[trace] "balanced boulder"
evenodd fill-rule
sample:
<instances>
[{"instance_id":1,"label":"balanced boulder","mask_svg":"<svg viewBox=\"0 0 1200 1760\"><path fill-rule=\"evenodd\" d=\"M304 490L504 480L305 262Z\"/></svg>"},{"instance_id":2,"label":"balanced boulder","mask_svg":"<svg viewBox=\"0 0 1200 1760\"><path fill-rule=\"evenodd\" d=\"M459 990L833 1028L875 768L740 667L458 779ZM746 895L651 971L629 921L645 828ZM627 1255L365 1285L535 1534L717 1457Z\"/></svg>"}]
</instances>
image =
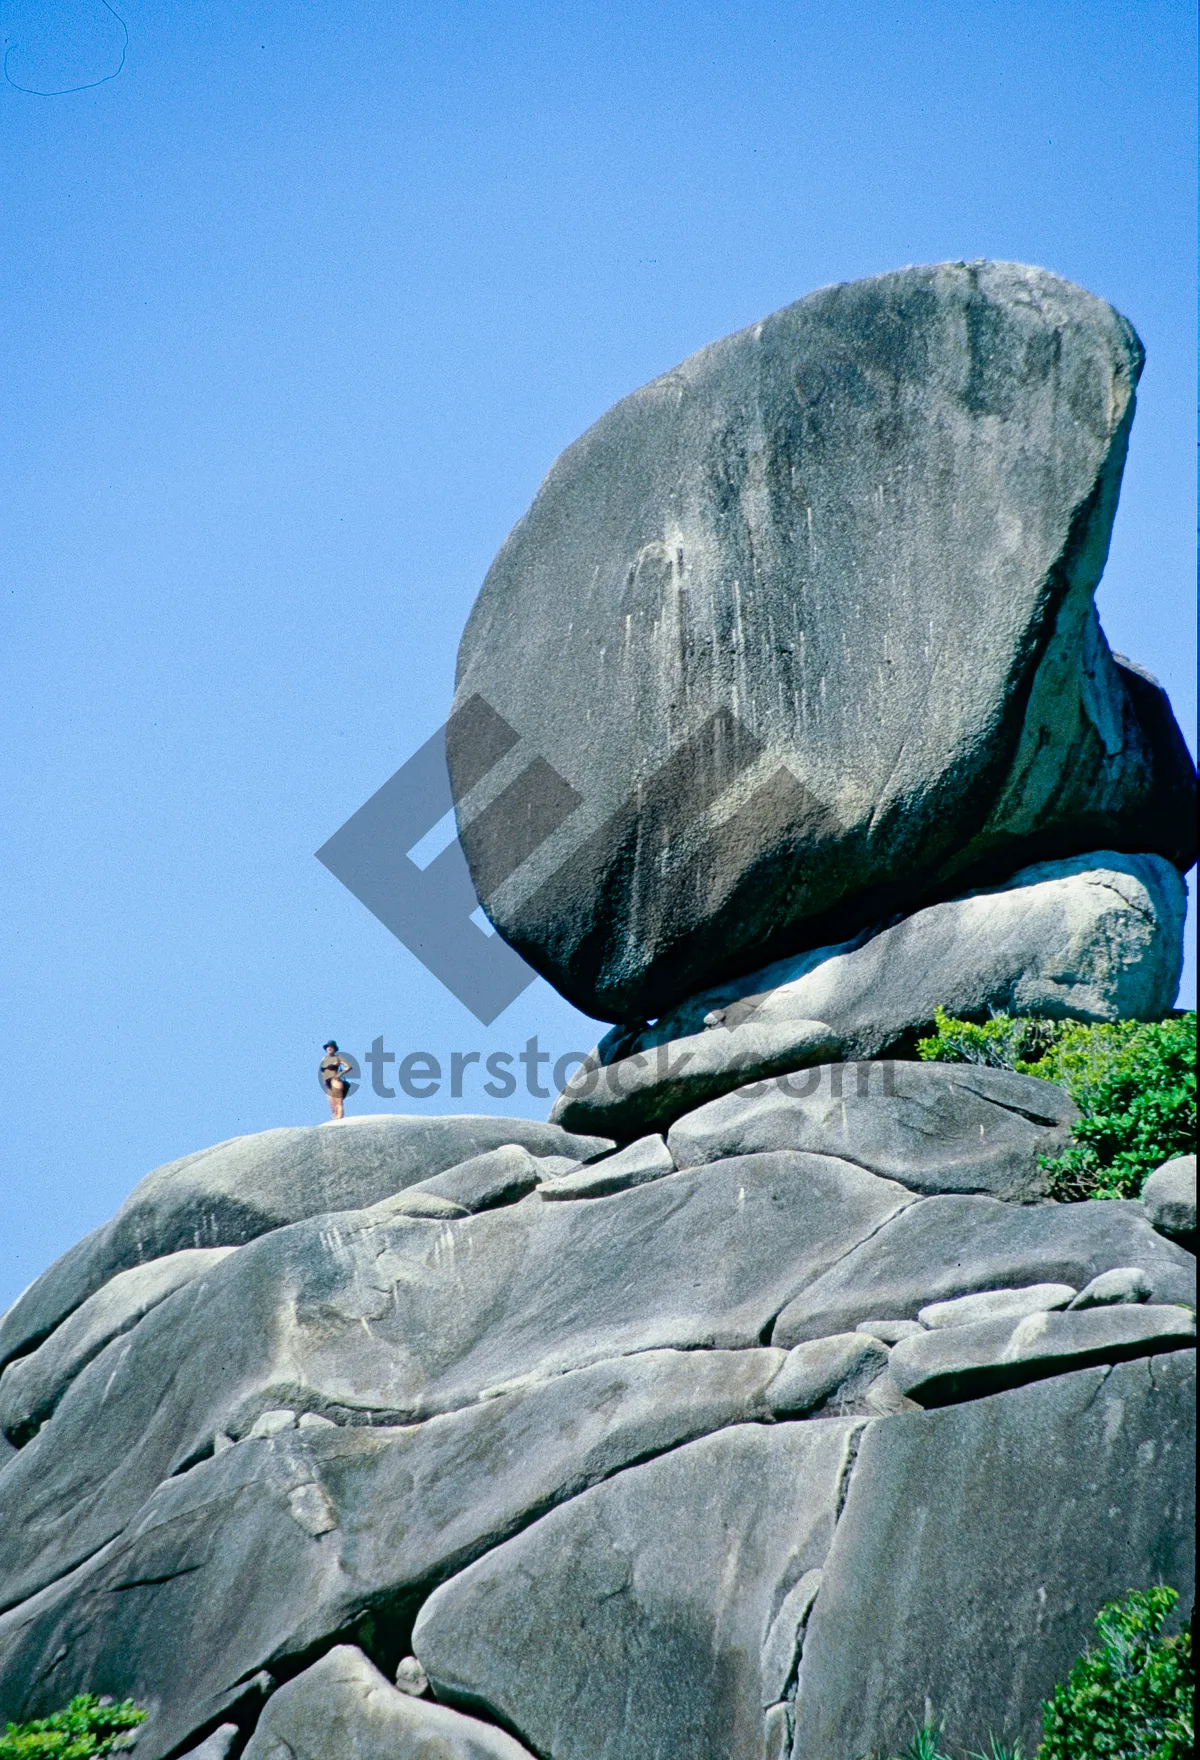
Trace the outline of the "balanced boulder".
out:
<instances>
[{"instance_id":1,"label":"balanced boulder","mask_svg":"<svg viewBox=\"0 0 1200 1760\"><path fill-rule=\"evenodd\" d=\"M987 883L1030 863L1108 847L1157 853L1186 869L1194 854L1194 768L1163 692L1146 674L1113 658L1091 598L1104 567L1143 355L1131 326L1101 299L1038 268L977 261L911 269L822 290L705 349L615 406L561 457L492 565L463 635L447 748L462 843L477 891L498 931L573 1003L607 1020L651 1019L707 985L783 953L826 944L967 883Z\"/></svg>"}]
</instances>

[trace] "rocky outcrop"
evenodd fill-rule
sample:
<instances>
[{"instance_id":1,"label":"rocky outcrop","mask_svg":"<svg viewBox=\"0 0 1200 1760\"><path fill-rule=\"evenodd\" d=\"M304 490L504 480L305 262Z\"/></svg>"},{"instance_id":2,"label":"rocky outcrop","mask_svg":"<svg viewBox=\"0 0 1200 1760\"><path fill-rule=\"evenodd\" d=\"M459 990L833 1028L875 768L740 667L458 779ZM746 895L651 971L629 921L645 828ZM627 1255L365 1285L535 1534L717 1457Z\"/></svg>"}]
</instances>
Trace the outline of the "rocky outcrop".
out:
<instances>
[{"instance_id":1,"label":"rocky outcrop","mask_svg":"<svg viewBox=\"0 0 1200 1760\"><path fill-rule=\"evenodd\" d=\"M936 1008L975 1020L997 1013L1097 1021L1161 1018L1175 1002L1182 960L1186 890L1178 870L1162 858L1102 851L1070 861L1038 865L1014 874L1004 886L928 907L884 929L788 959L695 996L646 1028L611 1032L567 1084L550 1116L568 1127L621 1135L670 1124L677 1116L743 1084L827 1061L877 1059L932 1028Z\"/></svg>"},{"instance_id":2,"label":"rocky outcrop","mask_svg":"<svg viewBox=\"0 0 1200 1760\"><path fill-rule=\"evenodd\" d=\"M1058 1155L1067 1144L1077 1109L1061 1087L1006 1070L927 1063L882 1062L824 1066L738 1090L697 1109L673 1125L667 1141L677 1165L687 1168L729 1156L787 1148L838 1156L921 1193L985 1193L1018 1201L1036 1201L1049 1191L1039 1157Z\"/></svg>"},{"instance_id":3,"label":"rocky outcrop","mask_svg":"<svg viewBox=\"0 0 1200 1760\"><path fill-rule=\"evenodd\" d=\"M578 1007L607 1020L651 1019L713 983L785 953L824 945L968 884L991 883L1028 864L1106 849L1153 852L1186 869L1194 856L1194 768L1161 690L1109 652L1091 601L1106 555L1143 351L1124 318L1083 290L1035 268L987 262L916 268L823 290L704 350L617 405L561 457L494 562L462 637L455 704L489 706L451 723L448 751L463 846L479 896L502 935ZM512 731L504 764L481 752L496 716Z\"/></svg>"},{"instance_id":4,"label":"rocky outcrop","mask_svg":"<svg viewBox=\"0 0 1200 1760\"><path fill-rule=\"evenodd\" d=\"M372 1118L235 1140L160 1168L0 1319L0 1721L43 1716L84 1690L140 1702L139 1760L846 1760L903 1749L917 1724L944 1717L954 1751L1036 1739L1039 1704L1084 1645L1101 1602L1162 1580L1192 1592L1195 1158L1161 1167L1139 1201L1052 1202L1045 1170L1079 1122L1063 1089L1007 1070L907 1061L936 1005L1111 1021L1162 1013L1178 976L1183 800L1195 780L1162 693L1107 650L1092 608L1120 476L1141 349L1111 308L1039 270L957 263L827 290L702 353L613 411L560 461L491 572L464 642L458 711L447 734L468 858L499 927L573 998L620 1020L544 1124L505 1118Z\"/></svg>"},{"instance_id":5,"label":"rocky outcrop","mask_svg":"<svg viewBox=\"0 0 1200 1760\"><path fill-rule=\"evenodd\" d=\"M511 1142L544 1157L586 1158L614 1147L611 1142L574 1136L553 1126L529 1121L466 1116L429 1118L381 1115L349 1119L336 1126L276 1130L234 1139L156 1169L136 1187L112 1221L87 1236L30 1286L0 1321L0 1367L36 1344L116 1273L187 1249L240 1245L272 1230L311 1216L370 1205L481 1153Z\"/></svg>"},{"instance_id":6,"label":"rocky outcrop","mask_svg":"<svg viewBox=\"0 0 1200 1760\"><path fill-rule=\"evenodd\" d=\"M532 1191L521 1145L484 1153L427 1179L490 1207L433 1220L396 1212L417 1190L273 1229L233 1251L203 1253L195 1271L89 1356L67 1348L106 1304L96 1295L0 1377L0 1402L56 1361L65 1377L40 1428L0 1465L0 1716L42 1715L78 1689L133 1696L151 1708L138 1751L159 1760L229 1726L291 1743L284 1689L349 1641L390 1678L411 1649L470 1724L453 1739L494 1742L497 1718L530 1753L616 1754L648 1733L714 1759L785 1751L799 1644L861 1429L987 1391L1187 1345L1195 1260L1150 1226L1140 1203L1030 1204L951 1194L924 1196L838 1153L722 1145L697 1114L694 1164L680 1168L660 1137L563 1174L559 1157ZM595 1697L571 1734L554 1694L576 1689L517 1666L504 1690L470 1685L491 1638L491 1615L453 1669L418 1636L453 1631L442 1610L486 1577L507 1607L509 1546L559 1551L558 1526L613 1505L630 1590L606 1601ZM568 1631L602 1574L607 1515L562 1580L568 1601L529 1602L529 1614ZM314 1707L309 1742L382 1740L353 1692L323 1707L311 1680L295 1704ZM926 1114L930 1166L957 1180L953 1107ZM624 1723L603 1671L629 1667L646 1687ZM1062 1311L1104 1276L1136 1298ZM737 1557L740 1589L711 1629L705 1608ZM955 1325L930 1304L961 1302L981 1298ZM726 1644L758 1632L742 1661L723 1662ZM131 1275L119 1272L101 1294L117 1303ZM639 1473L654 1487L643 1524ZM1059 1328L1032 1337L1025 1315Z\"/></svg>"}]
</instances>

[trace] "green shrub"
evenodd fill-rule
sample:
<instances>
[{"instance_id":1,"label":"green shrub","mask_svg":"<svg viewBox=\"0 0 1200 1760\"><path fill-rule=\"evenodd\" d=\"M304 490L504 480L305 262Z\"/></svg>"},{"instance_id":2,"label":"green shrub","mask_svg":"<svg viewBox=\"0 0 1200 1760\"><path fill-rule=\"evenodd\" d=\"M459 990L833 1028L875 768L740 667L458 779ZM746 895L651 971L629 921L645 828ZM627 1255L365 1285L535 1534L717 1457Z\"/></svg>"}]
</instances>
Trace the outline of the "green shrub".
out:
<instances>
[{"instance_id":1,"label":"green shrub","mask_svg":"<svg viewBox=\"0 0 1200 1760\"><path fill-rule=\"evenodd\" d=\"M1078 1661L1043 1709L1043 1737L1035 1760L1190 1760L1194 1753L1193 1708L1195 1685L1190 1628L1175 1637L1163 1638L1160 1630L1178 1598L1176 1590L1161 1585L1146 1592L1131 1591L1123 1601L1107 1603L1094 1620L1101 1642ZM949 1760L939 1745L939 1730L919 1729L899 1760ZM1022 1760L1020 1745L1008 1749L992 1738L987 1755L971 1754L966 1760Z\"/></svg>"},{"instance_id":2,"label":"green shrub","mask_svg":"<svg viewBox=\"0 0 1200 1760\"><path fill-rule=\"evenodd\" d=\"M1190 1629L1173 1638L1160 1637L1161 1627L1178 1598L1173 1588L1159 1587L1104 1606L1095 1622L1101 1644L1078 1661L1044 1710L1044 1736L1038 1760L1186 1760L1194 1753L1193 1708L1195 1684Z\"/></svg>"},{"instance_id":3,"label":"green shrub","mask_svg":"<svg viewBox=\"0 0 1200 1760\"><path fill-rule=\"evenodd\" d=\"M1171 1157L1194 1149L1196 1131L1196 1014L1188 1013L1150 1024L1130 1021L1095 1025L998 1016L981 1024L954 1019L938 1009L934 1034L918 1042L919 1058L1008 1068L1065 1086L1082 1113L1072 1132L1072 1145L1059 1157L1042 1159L1052 1179L1052 1194L1061 1199L1137 1197L1148 1174Z\"/></svg>"},{"instance_id":4,"label":"green shrub","mask_svg":"<svg viewBox=\"0 0 1200 1760\"><path fill-rule=\"evenodd\" d=\"M132 1733L148 1714L128 1700L118 1704L104 1702L91 1694L74 1697L65 1710L21 1725L9 1723L0 1737L0 1760L95 1760L131 1747L134 1739Z\"/></svg>"}]
</instances>

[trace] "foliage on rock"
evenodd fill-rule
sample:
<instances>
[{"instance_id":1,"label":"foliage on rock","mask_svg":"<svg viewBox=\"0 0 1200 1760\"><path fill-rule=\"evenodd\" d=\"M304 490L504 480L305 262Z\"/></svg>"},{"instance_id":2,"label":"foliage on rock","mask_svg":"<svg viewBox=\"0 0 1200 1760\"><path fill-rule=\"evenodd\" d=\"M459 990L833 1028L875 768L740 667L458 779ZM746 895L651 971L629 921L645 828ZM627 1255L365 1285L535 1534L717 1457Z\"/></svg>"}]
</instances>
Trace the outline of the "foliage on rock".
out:
<instances>
[{"instance_id":1,"label":"foliage on rock","mask_svg":"<svg viewBox=\"0 0 1200 1760\"><path fill-rule=\"evenodd\" d=\"M1178 1598L1175 1590L1162 1585L1145 1592L1131 1592L1124 1601L1106 1604L1095 1621L1100 1643L1078 1661L1045 1709L1044 1736L1037 1760L1185 1760L1194 1753L1193 1708L1195 1684L1190 1627L1175 1637L1161 1637L1161 1627Z\"/></svg>"},{"instance_id":2,"label":"foliage on rock","mask_svg":"<svg viewBox=\"0 0 1200 1760\"><path fill-rule=\"evenodd\" d=\"M105 1702L93 1695L80 1695L73 1698L64 1711L19 1725L9 1722L0 1738L0 1760L92 1760L131 1748L136 1738L133 1733L148 1714L129 1700L119 1703Z\"/></svg>"},{"instance_id":3,"label":"foliage on rock","mask_svg":"<svg viewBox=\"0 0 1200 1760\"><path fill-rule=\"evenodd\" d=\"M1174 1589L1162 1585L1145 1592L1131 1591L1124 1600L1105 1604L1094 1621L1101 1642L1079 1659L1044 1707L1043 1738L1034 1760L1188 1760L1194 1753L1193 1712L1195 1685L1191 1627L1172 1637L1161 1636L1163 1624L1179 1597ZM918 1730L900 1760L949 1760L940 1747L937 1729ZM992 1738L987 1753L969 1755L967 1760L1024 1760L1019 1745L1010 1750Z\"/></svg>"},{"instance_id":4,"label":"foliage on rock","mask_svg":"<svg viewBox=\"0 0 1200 1760\"><path fill-rule=\"evenodd\" d=\"M1008 1068L1065 1086L1081 1111L1069 1149L1042 1163L1052 1176L1054 1196L1066 1200L1138 1196L1148 1175L1165 1161L1194 1147L1196 1128L1196 1016L1194 1011L1151 1023L1128 1021L1092 1025L998 1015L983 1024L955 1019L938 1010L934 1034L918 1042L920 1059Z\"/></svg>"}]
</instances>

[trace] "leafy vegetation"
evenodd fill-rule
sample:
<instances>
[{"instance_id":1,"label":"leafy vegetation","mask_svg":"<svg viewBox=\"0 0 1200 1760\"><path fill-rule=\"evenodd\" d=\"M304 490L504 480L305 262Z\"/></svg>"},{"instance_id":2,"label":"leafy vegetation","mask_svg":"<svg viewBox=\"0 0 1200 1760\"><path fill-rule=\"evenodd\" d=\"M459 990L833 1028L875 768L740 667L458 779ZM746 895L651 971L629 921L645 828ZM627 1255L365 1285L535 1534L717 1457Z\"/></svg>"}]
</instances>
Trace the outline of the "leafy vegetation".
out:
<instances>
[{"instance_id":1,"label":"leafy vegetation","mask_svg":"<svg viewBox=\"0 0 1200 1760\"><path fill-rule=\"evenodd\" d=\"M983 1024L955 1019L938 1010L934 1035L918 1041L919 1058L1008 1068L1063 1085L1082 1113L1072 1132L1073 1142L1061 1156L1043 1159L1055 1197L1066 1200L1138 1196L1149 1173L1171 1157L1194 1149L1196 1132L1196 1014L1192 1012L1151 1023L1129 1021L1091 1025L997 1015Z\"/></svg>"},{"instance_id":2,"label":"leafy vegetation","mask_svg":"<svg viewBox=\"0 0 1200 1760\"><path fill-rule=\"evenodd\" d=\"M0 1760L95 1760L130 1748L136 1738L134 1732L148 1714L129 1700L119 1703L107 1702L93 1695L81 1695L72 1699L65 1710L20 1725L9 1723L0 1737Z\"/></svg>"},{"instance_id":3,"label":"leafy vegetation","mask_svg":"<svg viewBox=\"0 0 1200 1760\"><path fill-rule=\"evenodd\" d=\"M1176 1590L1162 1585L1145 1592L1131 1591L1123 1601L1107 1603L1094 1620L1100 1642L1077 1662L1043 1708L1043 1738L1034 1760L1190 1760L1194 1753L1193 1711L1195 1684L1191 1629L1164 1639L1161 1627L1178 1599ZM899 1760L949 1760L941 1748L937 1729L919 1729ZM972 1754L966 1760L1024 1760L1019 1745L1007 1749L993 1738L986 1755Z\"/></svg>"},{"instance_id":4,"label":"leafy vegetation","mask_svg":"<svg viewBox=\"0 0 1200 1760\"><path fill-rule=\"evenodd\" d=\"M1193 1711L1195 1684L1191 1628L1174 1637L1162 1638L1161 1627L1179 1597L1174 1589L1162 1586L1104 1606L1094 1622L1101 1642L1076 1663L1066 1681L1058 1686L1044 1713L1044 1737L1038 1760L1188 1760L1194 1753Z\"/></svg>"}]
</instances>

